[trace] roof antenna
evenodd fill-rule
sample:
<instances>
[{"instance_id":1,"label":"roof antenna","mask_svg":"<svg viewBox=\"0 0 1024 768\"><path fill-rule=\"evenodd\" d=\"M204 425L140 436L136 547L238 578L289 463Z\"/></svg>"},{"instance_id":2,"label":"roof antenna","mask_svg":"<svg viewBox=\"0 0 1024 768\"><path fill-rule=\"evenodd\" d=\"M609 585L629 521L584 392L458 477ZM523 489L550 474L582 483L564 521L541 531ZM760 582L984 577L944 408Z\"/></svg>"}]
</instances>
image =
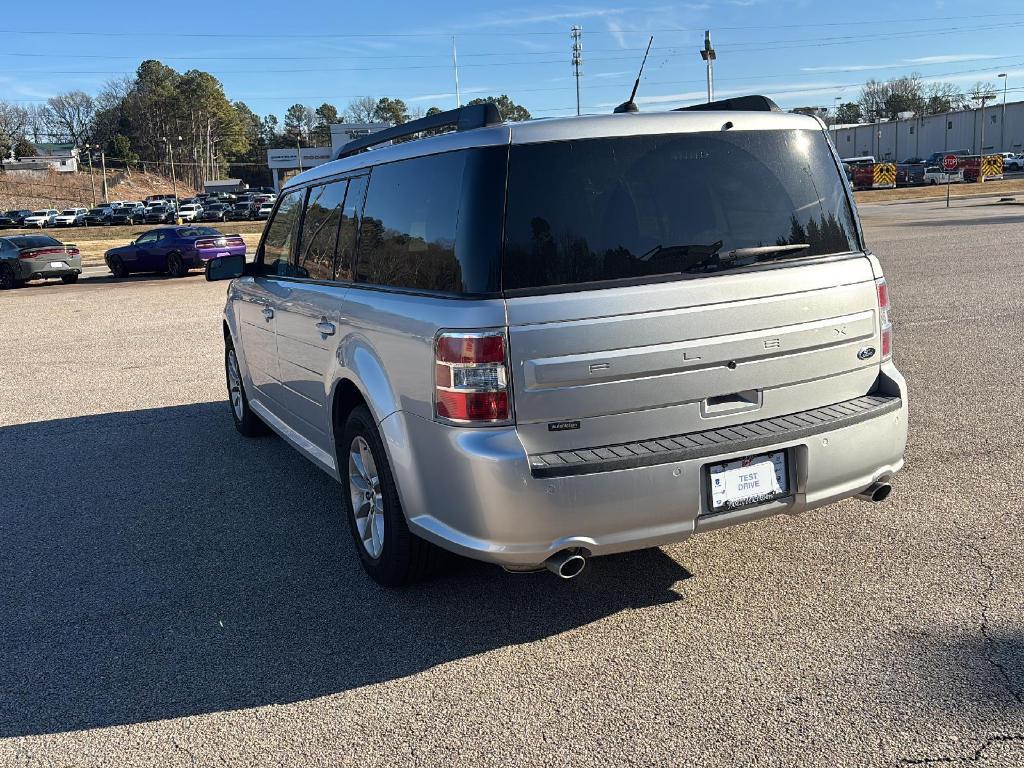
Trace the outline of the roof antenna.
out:
<instances>
[{"instance_id":1,"label":"roof antenna","mask_svg":"<svg viewBox=\"0 0 1024 768\"><path fill-rule=\"evenodd\" d=\"M635 113L639 111L637 106L634 100L636 95L645 64L653 41L653 34L649 40L638 75L634 84L630 99L614 108L613 113Z\"/></svg>"}]
</instances>

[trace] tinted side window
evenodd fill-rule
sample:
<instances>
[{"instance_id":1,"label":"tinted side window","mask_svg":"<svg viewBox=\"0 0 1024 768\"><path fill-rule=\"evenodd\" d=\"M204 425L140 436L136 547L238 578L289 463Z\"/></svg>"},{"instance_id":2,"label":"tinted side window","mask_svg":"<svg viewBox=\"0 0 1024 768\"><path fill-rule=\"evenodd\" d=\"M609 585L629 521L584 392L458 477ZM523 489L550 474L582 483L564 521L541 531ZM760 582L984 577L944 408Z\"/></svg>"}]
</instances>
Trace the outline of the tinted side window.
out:
<instances>
[{"instance_id":1,"label":"tinted side window","mask_svg":"<svg viewBox=\"0 0 1024 768\"><path fill-rule=\"evenodd\" d=\"M365 198L368 178L366 175L349 179L347 194L341 219L336 258L336 279L349 281L353 279L352 266L355 260L355 252L359 223Z\"/></svg>"},{"instance_id":2,"label":"tinted side window","mask_svg":"<svg viewBox=\"0 0 1024 768\"><path fill-rule=\"evenodd\" d=\"M335 275L335 251L341 215L346 193L347 182L344 180L310 188L302 224L301 249L298 259L298 275L320 280L333 280Z\"/></svg>"},{"instance_id":3,"label":"tinted side window","mask_svg":"<svg viewBox=\"0 0 1024 768\"><path fill-rule=\"evenodd\" d=\"M282 197L280 205L268 224L262 251L262 263L264 267L264 274L273 275L289 275L289 260L297 238L299 222L305 190L297 190L288 193Z\"/></svg>"},{"instance_id":4,"label":"tinted side window","mask_svg":"<svg viewBox=\"0 0 1024 768\"><path fill-rule=\"evenodd\" d=\"M355 279L367 283L405 288L453 292L462 291L462 275L455 253L455 241L466 152L453 152L376 166L371 173L362 222Z\"/></svg>"}]
</instances>

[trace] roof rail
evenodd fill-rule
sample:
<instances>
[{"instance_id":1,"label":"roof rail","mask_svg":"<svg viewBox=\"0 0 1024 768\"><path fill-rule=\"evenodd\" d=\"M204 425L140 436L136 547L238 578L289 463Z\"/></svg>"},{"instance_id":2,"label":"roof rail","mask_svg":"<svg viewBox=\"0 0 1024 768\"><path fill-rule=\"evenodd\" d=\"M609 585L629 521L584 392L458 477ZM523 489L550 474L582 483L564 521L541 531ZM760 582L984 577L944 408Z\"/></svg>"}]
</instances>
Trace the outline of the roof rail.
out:
<instances>
[{"instance_id":1,"label":"roof rail","mask_svg":"<svg viewBox=\"0 0 1024 768\"><path fill-rule=\"evenodd\" d=\"M677 108L673 111L771 111L781 112L780 107L772 100L762 95L749 95L683 107Z\"/></svg>"},{"instance_id":2,"label":"roof rail","mask_svg":"<svg viewBox=\"0 0 1024 768\"><path fill-rule=\"evenodd\" d=\"M335 160L353 155L370 147L425 131L454 126L460 131L500 124L503 120L495 103L486 102L481 104L469 105L446 111L403 123L353 140L340 147L334 155Z\"/></svg>"}]
</instances>

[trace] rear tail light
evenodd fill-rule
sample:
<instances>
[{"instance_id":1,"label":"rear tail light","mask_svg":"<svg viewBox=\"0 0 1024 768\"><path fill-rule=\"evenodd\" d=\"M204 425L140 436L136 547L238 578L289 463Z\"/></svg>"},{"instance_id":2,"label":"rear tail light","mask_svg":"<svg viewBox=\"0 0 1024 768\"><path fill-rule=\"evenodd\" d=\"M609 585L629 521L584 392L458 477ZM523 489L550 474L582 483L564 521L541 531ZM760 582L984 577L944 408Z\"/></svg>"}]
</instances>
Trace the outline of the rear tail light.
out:
<instances>
[{"instance_id":1,"label":"rear tail light","mask_svg":"<svg viewBox=\"0 0 1024 768\"><path fill-rule=\"evenodd\" d=\"M892 325L890 315L891 308L887 283L883 277L876 281L876 286L879 317L881 356L882 361L890 359L892 354Z\"/></svg>"},{"instance_id":2,"label":"rear tail light","mask_svg":"<svg viewBox=\"0 0 1024 768\"><path fill-rule=\"evenodd\" d=\"M505 335L500 332L441 333L436 339L434 368L435 384L435 413L438 418L458 423L477 424L507 422L510 416Z\"/></svg>"}]
</instances>

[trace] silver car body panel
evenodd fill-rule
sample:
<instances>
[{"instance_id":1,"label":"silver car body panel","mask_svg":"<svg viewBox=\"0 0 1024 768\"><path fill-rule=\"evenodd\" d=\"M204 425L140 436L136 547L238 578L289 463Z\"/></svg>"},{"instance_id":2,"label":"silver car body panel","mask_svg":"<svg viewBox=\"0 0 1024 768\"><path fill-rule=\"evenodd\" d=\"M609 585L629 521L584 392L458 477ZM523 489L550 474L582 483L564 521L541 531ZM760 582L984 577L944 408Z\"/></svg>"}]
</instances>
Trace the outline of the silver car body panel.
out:
<instances>
[{"instance_id":1,"label":"silver car body panel","mask_svg":"<svg viewBox=\"0 0 1024 768\"><path fill-rule=\"evenodd\" d=\"M873 354L880 346L876 280L883 273L874 255L860 252L774 263L761 268L658 283L553 294L474 299L282 277L243 277L231 283L225 316L253 408L279 434L337 479L337 391L354 385L378 422L410 528L426 539L469 556L515 566L535 565L562 548L579 547L595 555L677 541L698 531L778 513L800 513L852 495L901 469L907 434L906 384L892 363ZM900 399L897 409L861 422L767 445L756 452L787 449L795 476L792 494L779 501L726 513L709 514L702 484L706 465L747 455L728 451L695 459L567 477L536 477L531 471L530 456L730 427L842 403L875 391ZM638 134L721 130L727 120L738 130L786 128L823 131L814 118L780 113L694 112L534 121L453 133L376 149L319 166L292 178L285 191L386 162L471 147ZM440 330L501 329L507 333L514 425L464 429L434 419L433 344ZM548 425L569 420L575 428L551 430Z\"/></svg>"}]
</instances>

